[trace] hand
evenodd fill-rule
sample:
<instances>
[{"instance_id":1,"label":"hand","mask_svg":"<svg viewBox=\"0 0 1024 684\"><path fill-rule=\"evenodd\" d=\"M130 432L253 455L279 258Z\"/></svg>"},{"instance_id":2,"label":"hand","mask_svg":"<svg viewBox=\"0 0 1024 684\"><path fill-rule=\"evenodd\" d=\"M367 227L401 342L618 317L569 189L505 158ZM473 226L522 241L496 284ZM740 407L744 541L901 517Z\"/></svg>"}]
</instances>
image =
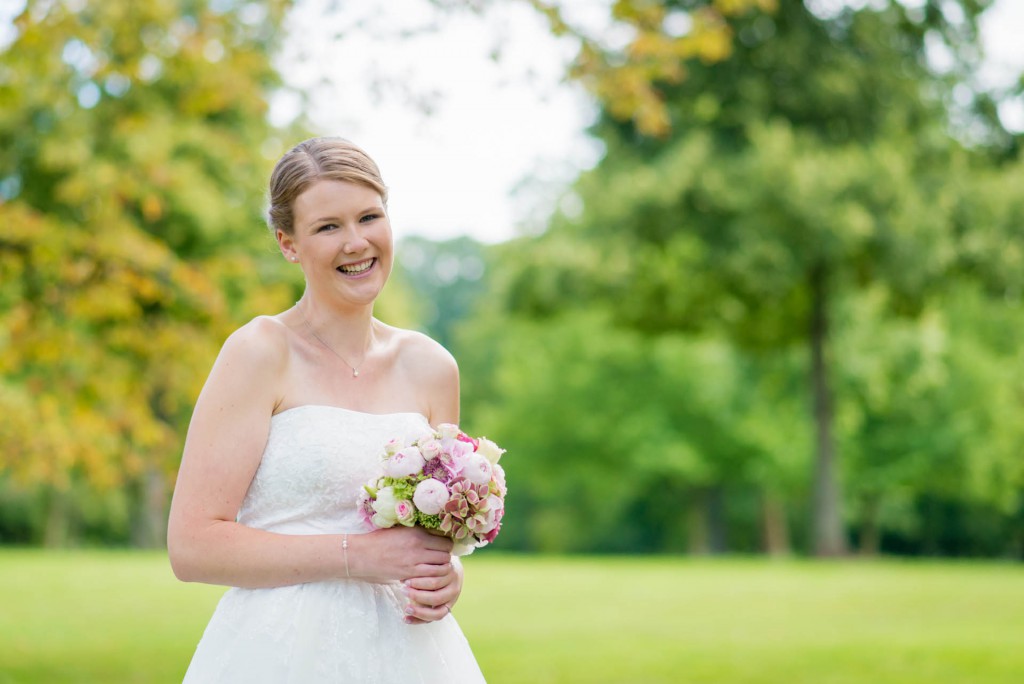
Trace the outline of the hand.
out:
<instances>
[{"instance_id":1,"label":"hand","mask_svg":"<svg viewBox=\"0 0 1024 684\"><path fill-rule=\"evenodd\" d=\"M418 577L405 580L403 590L409 599L406 609L406 622L412 624L422 624L442 619L449 614L460 596L464 577L464 572L460 562L453 558L449 566L450 570L444 575L437 577Z\"/></svg>"},{"instance_id":2,"label":"hand","mask_svg":"<svg viewBox=\"0 0 1024 684\"><path fill-rule=\"evenodd\" d=\"M449 538L433 535L418 527L412 528L398 526L360 535L350 535L349 540L349 576L371 582L384 583L413 577L426 579L446 577L451 571L451 552L453 544Z\"/></svg>"}]
</instances>

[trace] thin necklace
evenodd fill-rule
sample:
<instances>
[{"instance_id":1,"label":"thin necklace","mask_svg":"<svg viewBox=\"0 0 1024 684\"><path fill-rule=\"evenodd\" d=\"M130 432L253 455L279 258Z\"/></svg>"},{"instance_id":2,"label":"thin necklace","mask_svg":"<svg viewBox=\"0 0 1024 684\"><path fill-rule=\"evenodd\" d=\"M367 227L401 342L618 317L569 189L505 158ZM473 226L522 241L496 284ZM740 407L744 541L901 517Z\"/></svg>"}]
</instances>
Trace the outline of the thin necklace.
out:
<instances>
[{"instance_id":1,"label":"thin necklace","mask_svg":"<svg viewBox=\"0 0 1024 684\"><path fill-rule=\"evenodd\" d=\"M357 368L350 363L316 333L305 316L301 306L295 306L299 311L304 323L310 334L326 348L345 363L352 371L353 378L358 378L359 372ZM363 361L360 365L365 364L365 354Z\"/></svg>"}]
</instances>

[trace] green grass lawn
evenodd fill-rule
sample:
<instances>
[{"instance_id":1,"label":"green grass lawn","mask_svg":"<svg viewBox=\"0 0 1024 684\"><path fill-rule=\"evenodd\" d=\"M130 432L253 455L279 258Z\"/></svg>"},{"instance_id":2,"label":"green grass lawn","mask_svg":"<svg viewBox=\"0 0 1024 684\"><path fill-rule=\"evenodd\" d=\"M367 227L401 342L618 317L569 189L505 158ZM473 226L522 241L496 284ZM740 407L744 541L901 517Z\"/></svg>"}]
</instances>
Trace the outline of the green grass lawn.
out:
<instances>
[{"instance_id":1,"label":"green grass lawn","mask_svg":"<svg viewBox=\"0 0 1024 684\"><path fill-rule=\"evenodd\" d=\"M599 683L902 684L1024 683L1024 566L1007 564L879 562L773 562L755 559L701 560L658 558L549 558L481 553L466 560L467 586L455 612L491 684ZM0 683L119 682L179 682L222 588L177 583L162 553L137 552L0 550Z\"/></svg>"}]
</instances>

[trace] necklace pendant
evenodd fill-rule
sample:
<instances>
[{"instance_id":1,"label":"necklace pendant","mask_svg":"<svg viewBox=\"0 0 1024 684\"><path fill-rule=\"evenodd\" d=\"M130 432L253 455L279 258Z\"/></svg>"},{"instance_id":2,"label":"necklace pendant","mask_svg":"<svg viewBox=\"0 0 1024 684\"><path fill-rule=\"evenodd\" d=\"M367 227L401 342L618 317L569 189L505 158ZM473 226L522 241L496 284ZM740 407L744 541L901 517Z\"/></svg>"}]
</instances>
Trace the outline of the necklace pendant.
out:
<instances>
[{"instance_id":1,"label":"necklace pendant","mask_svg":"<svg viewBox=\"0 0 1024 684\"><path fill-rule=\"evenodd\" d=\"M359 376L359 374L358 370L354 369L353 370L353 376L354 378Z\"/></svg>"}]
</instances>

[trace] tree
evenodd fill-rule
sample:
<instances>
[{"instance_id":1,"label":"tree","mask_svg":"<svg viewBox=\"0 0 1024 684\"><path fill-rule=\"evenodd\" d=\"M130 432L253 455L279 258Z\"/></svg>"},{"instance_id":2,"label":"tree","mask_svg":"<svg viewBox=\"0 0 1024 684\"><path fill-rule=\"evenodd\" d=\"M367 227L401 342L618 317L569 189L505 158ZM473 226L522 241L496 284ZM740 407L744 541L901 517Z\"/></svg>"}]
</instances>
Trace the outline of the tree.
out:
<instances>
[{"instance_id":1,"label":"tree","mask_svg":"<svg viewBox=\"0 0 1024 684\"><path fill-rule=\"evenodd\" d=\"M165 0L145 3L94 2L68 3L29 2L14 22L14 36L0 54L0 223L6 227L0 239L0 368L0 409L7 415L0 430L0 473L49 493L49 543L60 543L67 532L68 499L79 485L128 493L135 542L160 544L168 487L193 401L220 341L239 320L294 299L296 282L274 263L259 213L269 161L280 149L267 122L267 96L280 84L269 60L286 2L276 0L244 3Z\"/></svg>"},{"instance_id":2,"label":"tree","mask_svg":"<svg viewBox=\"0 0 1024 684\"><path fill-rule=\"evenodd\" d=\"M957 139L947 109L955 79L932 73L925 57L925 37L937 32L968 60L980 3L964 2L962 22L952 23L930 2L920 14L897 3L819 16L799 2L789 0L772 16L743 17L734 23L739 38L732 58L716 64L690 64L686 81L663 87L672 133L667 140L646 139L632 123L619 121L610 107L595 131L608 147L605 159L574 188L583 206L581 214L556 217L548 234L523 247L531 254L505 292L511 311L541 317L578 302L607 301L616 321L655 336L686 330L721 331L747 350L780 351L798 343L808 351L809 402L816 428L814 546L819 555L844 554L846 545L834 430L831 317L837 302L867 287L883 287L893 315L917 315L931 297L964 272L962 208L971 204L963 190L971 176L1005 158L1008 136L984 111L971 119L993 146L969 151ZM1005 237L1008 221L992 228Z\"/></svg>"}]
</instances>

